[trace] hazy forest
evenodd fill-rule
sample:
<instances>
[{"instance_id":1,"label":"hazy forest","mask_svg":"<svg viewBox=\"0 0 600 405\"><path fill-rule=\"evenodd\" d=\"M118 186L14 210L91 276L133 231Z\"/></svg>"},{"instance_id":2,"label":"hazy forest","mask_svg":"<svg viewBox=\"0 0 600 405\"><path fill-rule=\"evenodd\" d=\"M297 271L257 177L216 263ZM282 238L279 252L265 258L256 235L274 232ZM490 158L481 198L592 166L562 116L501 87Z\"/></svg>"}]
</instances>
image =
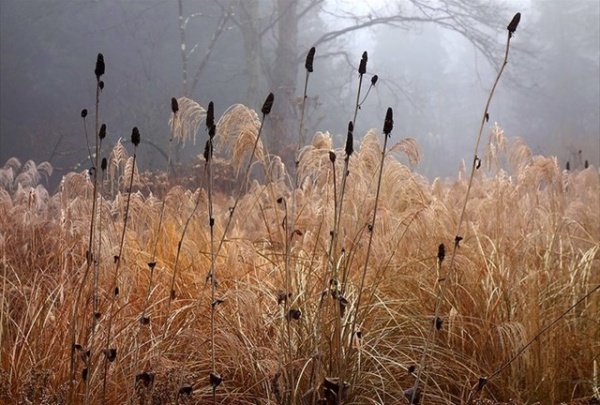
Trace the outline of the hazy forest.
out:
<instances>
[{"instance_id":1,"label":"hazy forest","mask_svg":"<svg viewBox=\"0 0 600 405\"><path fill-rule=\"evenodd\" d=\"M433 404L600 404L600 3L595 0L71 0L1 0L0 5L0 404L259 404L264 405Z\"/></svg>"}]
</instances>

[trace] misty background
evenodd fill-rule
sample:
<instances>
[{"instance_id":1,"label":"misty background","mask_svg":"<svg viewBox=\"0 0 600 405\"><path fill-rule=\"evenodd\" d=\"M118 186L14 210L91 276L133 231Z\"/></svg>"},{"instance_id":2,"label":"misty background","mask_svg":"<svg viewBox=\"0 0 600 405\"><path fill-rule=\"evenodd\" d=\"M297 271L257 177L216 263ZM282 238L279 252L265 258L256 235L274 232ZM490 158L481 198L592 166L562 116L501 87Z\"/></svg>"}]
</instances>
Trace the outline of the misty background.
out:
<instances>
[{"instance_id":1,"label":"misty background","mask_svg":"<svg viewBox=\"0 0 600 405\"><path fill-rule=\"evenodd\" d=\"M414 137L422 147L423 159L414 170L430 178L455 175L463 158L469 161L485 103L503 56L508 22L517 11L523 16L511 46L509 61L492 102L489 123L484 132L483 145L494 121L511 137L523 137L535 154L556 155L562 167L569 161L572 170L582 168L584 159L597 166L600 162L600 3L596 0L386 0L370 1L330 0L43 0L1 0L0 11L0 165L13 156L21 160L50 161L58 174L89 167L80 111L88 108L88 130L93 131L95 92L94 66L98 52L103 53L106 63L105 86L100 99L100 121L106 123L108 148L120 138L128 140L133 126L138 126L145 142L140 149L140 169L164 168L169 136L170 98L188 96L206 107L213 100L217 117L234 103L242 103L258 111L270 90L275 93L275 106L264 137L271 151L291 161L296 145L305 72L304 61L309 48L316 45L316 57L308 88L306 132L307 143L316 131L330 131L337 147L342 147L354 110L358 80L357 69L363 50L369 53L363 96L374 73L380 78L359 110L355 132L356 146L370 127L381 131L386 107L394 108L394 138ZM177 155L184 164L201 154L207 134L200 129L195 145L187 144Z\"/></svg>"}]
</instances>

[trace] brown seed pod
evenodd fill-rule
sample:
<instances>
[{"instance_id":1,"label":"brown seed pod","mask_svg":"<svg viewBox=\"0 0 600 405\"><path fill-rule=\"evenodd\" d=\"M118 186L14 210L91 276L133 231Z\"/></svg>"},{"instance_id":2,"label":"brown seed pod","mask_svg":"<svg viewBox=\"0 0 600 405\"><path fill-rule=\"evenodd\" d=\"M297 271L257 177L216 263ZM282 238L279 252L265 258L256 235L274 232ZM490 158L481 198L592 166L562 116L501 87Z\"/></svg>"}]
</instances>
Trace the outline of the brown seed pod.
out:
<instances>
[{"instance_id":1,"label":"brown seed pod","mask_svg":"<svg viewBox=\"0 0 600 405\"><path fill-rule=\"evenodd\" d=\"M209 375L209 380L210 384L214 390L220 385L223 380L221 376L216 372L211 372Z\"/></svg>"},{"instance_id":2,"label":"brown seed pod","mask_svg":"<svg viewBox=\"0 0 600 405\"><path fill-rule=\"evenodd\" d=\"M521 15L521 13L519 12L515 14L515 15L507 27L507 29L509 32L509 36L512 37L512 36L516 30L520 21Z\"/></svg>"},{"instance_id":3,"label":"brown seed pod","mask_svg":"<svg viewBox=\"0 0 600 405\"><path fill-rule=\"evenodd\" d=\"M366 51L364 51L359 65L358 73L361 75L365 74L366 72L368 57L368 55Z\"/></svg>"},{"instance_id":4,"label":"brown seed pod","mask_svg":"<svg viewBox=\"0 0 600 405\"><path fill-rule=\"evenodd\" d=\"M98 81L105 72L105 65L104 58L102 53L98 53L97 57L96 66L94 72L97 78Z\"/></svg>"},{"instance_id":5,"label":"brown seed pod","mask_svg":"<svg viewBox=\"0 0 600 405\"><path fill-rule=\"evenodd\" d=\"M206 126L209 130L210 129L215 125L214 118L214 103L210 100L208 107L208 109L206 115Z\"/></svg>"},{"instance_id":6,"label":"brown seed pod","mask_svg":"<svg viewBox=\"0 0 600 405\"><path fill-rule=\"evenodd\" d=\"M106 124L102 124L100 128L98 136L100 140L103 140L106 136L106 128L107 130Z\"/></svg>"},{"instance_id":7,"label":"brown seed pod","mask_svg":"<svg viewBox=\"0 0 600 405\"><path fill-rule=\"evenodd\" d=\"M315 47L311 47L308 53L306 58L305 67L308 72L313 72L313 66L314 58L316 50Z\"/></svg>"},{"instance_id":8,"label":"brown seed pod","mask_svg":"<svg viewBox=\"0 0 600 405\"><path fill-rule=\"evenodd\" d=\"M336 156L335 152L331 150L330 152L329 150L329 159L333 164L336 160Z\"/></svg>"},{"instance_id":9,"label":"brown seed pod","mask_svg":"<svg viewBox=\"0 0 600 405\"><path fill-rule=\"evenodd\" d=\"M285 317L288 322L292 320L298 320L301 318L302 314L301 310L299 309L291 308L285 316Z\"/></svg>"},{"instance_id":10,"label":"brown seed pod","mask_svg":"<svg viewBox=\"0 0 600 405\"><path fill-rule=\"evenodd\" d=\"M110 349L105 349L103 352L108 362L114 362L116 358L117 354L117 349L115 348L108 348Z\"/></svg>"},{"instance_id":11,"label":"brown seed pod","mask_svg":"<svg viewBox=\"0 0 600 405\"><path fill-rule=\"evenodd\" d=\"M189 384L184 384L179 390L179 395L183 395L187 396L191 395L193 391L193 387Z\"/></svg>"},{"instance_id":12,"label":"brown seed pod","mask_svg":"<svg viewBox=\"0 0 600 405\"><path fill-rule=\"evenodd\" d=\"M173 114L176 114L179 110L178 103L177 99L173 97L171 100L171 109Z\"/></svg>"},{"instance_id":13,"label":"brown seed pod","mask_svg":"<svg viewBox=\"0 0 600 405\"><path fill-rule=\"evenodd\" d=\"M131 141L135 148L136 147L140 144L141 139L140 133L137 127L134 127L132 130Z\"/></svg>"},{"instance_id":14,"label":"brown seed pod","mask_svg":"<svg viewBox=\"0 0 600 405\"><path fill-rule=\"evenodd\" d=\"M445 246L443 243L438 246L438 255L437 253L438 263L441 265L445 257L446 252L445 251Z\"/></svg>"},{"instance_id":15,"label":"brown seed pod","mask_svg":"<svg viewBox=\"0 0 600 405\"><path fill-rule=\"evenodd\" d=\"M374 86L375 86L378 80L378 75L374 75L371 80L371 85Z\"/></svg>"},{"instance_id":16,"label":"brown seed pod","mask_svg":"<svg viewBox=\"0 0 600 405\"><path fill-rule=\"evenodd\" d=\"M87 109L83 109L81 112L81 117L84 118L86 117L88 112Z\"/></svg>"},{"instance_id":17,"label":"brown seed pod","mask_svg":"<svg viewBox=\"0 0 600 405\"><path fill-rule=\"evenodd\" d=\"M353 123L351 120L348 125L348 129L346 142L345 147L346 158L349 158L352 154L354 150L353 147Z\"/></svg>"},{"instance_id":18,"label":"brown seed pod","mask_svg":"<svg viewBox=\"0 0 600 405\"><path fill-rule=\"evenodd\" d=\"M394 124L393 117L393 111L391 107L388 107L384 123L383 131L385 135L390 136L390 134L393 128L393 122Z\"/></svg>"},{"instance_id":19,"label":"brown seed pod","mask_svg":"<svg viewBox=\"0 0 600 405\"><path fill-rule=\"evenodd\" d=\"M267 97L262 107L261 111L264 116L268 115L270 112L272 108L274 100L274 95L271 91Z\"/></svg>"},{"instance_id":20,"label":"brown seed pod","mask_svg":"<svg viewBox=\"0 0 600 405\"><path fill-rule=\"evenodd\" d=\"M103 158L101 162L101 167L102 171L105 171L107 168L107 159L105 158Z\"/></svg>"}]
</instances>

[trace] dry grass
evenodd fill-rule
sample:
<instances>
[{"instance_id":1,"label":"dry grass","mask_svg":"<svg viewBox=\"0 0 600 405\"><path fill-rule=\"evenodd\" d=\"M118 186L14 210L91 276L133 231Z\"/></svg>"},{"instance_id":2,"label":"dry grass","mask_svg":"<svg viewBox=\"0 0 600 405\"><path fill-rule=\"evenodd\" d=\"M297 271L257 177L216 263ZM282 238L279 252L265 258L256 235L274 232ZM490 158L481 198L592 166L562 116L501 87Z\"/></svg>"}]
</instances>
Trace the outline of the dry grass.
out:
<instances>
[{"instance_id":1,"label":"dry grass","mask_svg":"<svg viewBox=\"0 0 600 405\"><path fill-rule=\"evenodd\" d=\"M375 230L358 325L363 336L359 339L347 333L341 360L337 354L335 323L339 312L328 291L321 305L322 290L329 287L328 252L334 221L332 167L328 157L333 141L321 132L300 152L299 189L293 190L280 178L269 187L255 173L240 201L216 263L217 297L225 301L215 308L215 357L223 382L215 392L219 404L276 404L294 388L296 397L310 398L311 387L322 397L324 379L342 368L350 387L343 404L405 404L403 392L415 382L409 368L419 362L428 333L439 284L447 269L436 265L438 244L452 245L466 187L465 179L425 180L400 162L415 164L419 157L418 145L410 139L392 147L386 157ZM553 157L534 156L521 140L508 140L497 126L491 132L482 168L475 176L454 271L441 309L442 327L422 375L428 381L425 401L429 404L462 404L481 376L489 376L559 314L600 283L600 177L596 168L563 173ZM131 196L124 257L118 276L120 291L113 316L112 343L118 355L108 370L107 404L123 404L135 388L137 404L212 403L210 340L210 287L205 278L211 263L206 191L173 187L162 197L139 191ZM66 175L56 193L50 195L40 183L52 168L10 159L0 171L0 264L1 312L0 403L64 403L69 382L70 316L85 267L93 184L86 172ZM494 400L549 404L593 394L593 360L600 360L600 294L596 293L568 314L484 388L483 396ZM94 348L91 343L92 285L84 285L77 340L84 354L90 348L95 368L89 372L91 403L100 404L104 358L101 345L105 341L113 278L113 256L118 252L126 202L127 156L118 145L110 160L106 190L113 190L99 203L103 228L99 279L100 313ZM345 252L339 259L347 274L345 328L351 324L363 270L381 151L381 135L370 131L350 160L338 246ZM219 121L214 158L238 171L246 163L259 123L255 112L237 105ZM286 241L281 226L285 208L274 200L294 194L297 206L290 256L291 290L288 307L301 310L300 320L287 321L277 293L285 289ZM183 226L201 196L182 244L173 304L162 340L174 261ZM234 197L223 191L214 198L215 235L222 236ZM141 331L138 326L149 283L148 265L157 240L155 273L146 311L152 323ZM76 387L79 403L84 396L83 361L78 358ZM163 198L165 209L160 239L156 234ZM259 147L258 162L275 161ZM140 345L139 370L134 369L134 353ZM133 387L134 375L145 373ZM320 305L321 321L314 327Z\"/></svg>"}]
</instances>

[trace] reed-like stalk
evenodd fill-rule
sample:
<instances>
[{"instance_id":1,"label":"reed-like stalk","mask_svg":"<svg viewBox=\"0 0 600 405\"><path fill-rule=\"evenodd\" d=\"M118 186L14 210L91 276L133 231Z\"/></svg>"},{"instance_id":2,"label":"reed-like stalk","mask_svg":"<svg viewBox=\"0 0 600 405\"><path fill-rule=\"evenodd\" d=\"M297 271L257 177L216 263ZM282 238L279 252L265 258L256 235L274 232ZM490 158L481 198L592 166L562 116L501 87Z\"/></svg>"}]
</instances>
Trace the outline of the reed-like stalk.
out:
<instances>
[{"instance_id":1,"label":"reed-like stalk","mask_svg":"<svg viewBox=\"0 0 600 405\"><path fill-rule=\"evenodd\" d=\"M356 329L360 313L360 307L362 295L364 290L366 277L368 270L369 261L371 254L373 235L375 231L375 227L383 174L384 161L386 156L387 142L391 135L393 128L393 111L391 107L388 107L385 118L383 127L384 141L381 156L378 178L372 217L371 221L368 227L369 233L369 237L363 270L356 300L354 316L350 333L354 334L359 332ZM344 385L343 380L343 368L340 377L340 391ZM341 399L341 391L338 397L338 404Z\"/></svg>"},{"instance_id":2,"label":"reed-like stalk","mask_svg":"<svg viewBox=\"0 0 600 405\"><path fill-rule=\"evenodd\" d=\"M99 107L100 93L104 86L103 82L99 79L105 74L105 64L103 54L99 53L97 56L96 64L94 72L96 76L95 126L95 150L94 163L92 169L93 182L92 207L90 222L88 242L88 246L86 254L86 266L76 294L76 298L73 306L71 322L70 372L68 402L72 404L75 400L74 396L75 382L75 353L78 347L76 341L78 310L88 274L94 261L94 255L93 251L96 213L96 209L98 182L97 169L99 165L99 154L102 140L106 134L106 125L99 126ZM83 118L88 115L85 109L81 114ZM87 145L87 132L84 121L84 128Z\"/></svg>"},{"instance_id":3,"label":"reed-like stalk","mask_svg":"<svg viewBox=\"0 0 600 405\"><path fill-rule=\"evenodd\" d=\"M131 172L128 187L128 192L121 236L118 255L113 256L115 265L112 284L112 295L109 309L107 330L104 353L105 357L103 379L102 400L106 403L106 389L108 368L109 364L116 360L117 352L116 348L110 347L112 339L112 329L114 318L114 307L119 293L118 278L119 270L123 257L123 252L128 219L133 184L133 180L135 172L135 167L137 156L137 147L139 146L141 138L138 128L134 127L132 131L131 142L134 147Z\"/></svg>"},{"instance_id":4,"label":"reed-like stalk","mask_svg":"<svg viewBox=\"0 0 600 405\"><path fill-rule=\"evenodd\" d=\"M439 329L437 320L441 320L440 315L441 306L444 300L446 290L454 272L456 253L460 243L463 238L460 236L470 192L473 182L475 172L479 165L478 151L483 130L485 124L489 118L489 109L495 90L506 65L508 62L508 55L510 47L511 38L516 30L520 20L521 14L517 13L513 18L507 27L507 38L504 56L495 80L489 94L482 116L479 129L476 140L471 169L468 184L458 222L456 227L455 238L447 274L441 279L439 291L436 300L432 324L429 329L427 340L423 351L410 398L410 404L413 404L418 395L420 395L421 389L419 385L429 352L435 343L436 333ZM422 389L424 398L427 383L427 378Z\"/></svg>"}]
</instances>

